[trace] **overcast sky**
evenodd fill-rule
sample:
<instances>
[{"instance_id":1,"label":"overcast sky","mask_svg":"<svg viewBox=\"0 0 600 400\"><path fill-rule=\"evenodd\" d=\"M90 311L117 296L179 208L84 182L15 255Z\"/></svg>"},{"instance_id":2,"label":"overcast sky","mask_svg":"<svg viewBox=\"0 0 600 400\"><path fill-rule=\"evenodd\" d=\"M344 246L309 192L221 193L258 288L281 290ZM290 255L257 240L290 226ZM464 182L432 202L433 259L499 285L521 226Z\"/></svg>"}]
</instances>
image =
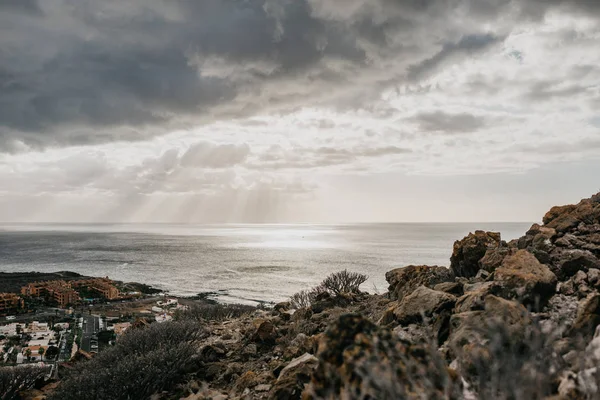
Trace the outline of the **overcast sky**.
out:
<instances>
[{"instance_id":1,"label":"overcast sky","mask_svg":"<svg viewBox=\"0 0 600 400\"><path fill-rule=\"evenodd\" d=\"M600 0L591 0L0 0L0 222L271 222L434 221L538 221L551 205L575 202L600 190Z\"/></svg>"}]
</instances>

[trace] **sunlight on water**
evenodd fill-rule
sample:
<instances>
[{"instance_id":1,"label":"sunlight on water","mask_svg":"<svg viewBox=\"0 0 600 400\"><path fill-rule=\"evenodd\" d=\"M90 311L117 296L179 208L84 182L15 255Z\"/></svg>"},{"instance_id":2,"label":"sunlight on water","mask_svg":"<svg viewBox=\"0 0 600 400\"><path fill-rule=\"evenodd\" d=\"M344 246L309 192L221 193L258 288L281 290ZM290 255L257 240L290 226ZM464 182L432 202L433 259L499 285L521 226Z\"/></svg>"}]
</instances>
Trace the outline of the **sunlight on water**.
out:
<instances>
[{"instance_id":1,"label":"sunlight on water","mask_svg":"<svg viewBox=\"0 0 600 400\"><path fill-rule=\"evenodd\" d=\"M330 273L345 269L368 274L369 278L362 290L384 292L387 287L384 274L391 269L412 264L422 264L448 266L453 242L476 229L500 231L504 240L518 238L529 228L530 224L518 223L488 224L358 224L336 225L192 225L157 224L33 225L0 226L0 271L60 271L69 270L92 276L109 276L113 279L146 283L180 295L192 295L202 292L219 292L220 300L232 302L279 301L284 300L296 291L314 286Z\"/></svg>"}]
</instances>

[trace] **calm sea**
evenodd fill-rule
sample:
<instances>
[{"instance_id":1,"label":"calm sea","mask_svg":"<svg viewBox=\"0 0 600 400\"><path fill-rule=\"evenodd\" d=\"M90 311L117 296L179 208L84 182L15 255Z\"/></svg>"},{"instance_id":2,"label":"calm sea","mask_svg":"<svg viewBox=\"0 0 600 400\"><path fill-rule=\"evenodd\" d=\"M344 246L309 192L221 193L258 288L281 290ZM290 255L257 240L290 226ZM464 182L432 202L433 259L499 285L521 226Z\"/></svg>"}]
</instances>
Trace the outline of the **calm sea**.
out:
<instances>
[{"instance_id":1,"label":"calm sea","mask_svg":"<svg viewBox=\"0 0 600 400\"><path fill-rule=\"evenodd\" d=\"M508 240L522 236L531 223L466 223L462 224L360 224L338 225L183 225L149 224L139 225L121 224L67 225L0 225L0 271L8 272L39 271L47 272L68 270L91 276L108 276L113 279L146 283L179 295L192 295L201 292L218 292L222 301L244 302L263 301L280 301L297 291L317 284L329 273L345 269L367 274L370 280L361 287L368 292L384 292L388 286L383 275L391 269L412 264L449 265L449 259L454 241L477 229L500 231L503 239Z\"/></svg>"}]
</instances>

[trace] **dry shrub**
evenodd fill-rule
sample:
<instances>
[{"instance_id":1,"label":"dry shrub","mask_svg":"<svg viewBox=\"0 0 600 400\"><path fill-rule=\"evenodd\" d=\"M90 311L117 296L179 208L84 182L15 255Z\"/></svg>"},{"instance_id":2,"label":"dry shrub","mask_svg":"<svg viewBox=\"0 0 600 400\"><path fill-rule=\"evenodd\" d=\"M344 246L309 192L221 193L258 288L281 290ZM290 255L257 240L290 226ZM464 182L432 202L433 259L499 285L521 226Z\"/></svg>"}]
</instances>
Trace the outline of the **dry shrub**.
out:
<instances>
[{"instance_id":1,"label":"dry shrub","mask_svg":"<svg viewBox=\"0 0 600 400\"><path fill-rule=\"evenodd\" d=\"M48 372L48 368L44 368L36 366L19 366L15 367L4 367L0 368L0 399L5 400L19 399L21 398L19 394L20 391L30 389L38 379L43 378Z\"/></svg>"},{"instance_id":2,"label":"dry shrub","mask_svg":"<svg viewBox=\"0 0 600 400\"><path fill-rule=\"evenodd\" d=\"M298 292L290 297L291 306L296 309L310 307L321 293L327 293L335 297L345 294L349 294L360 293L359 286L368 279L367 275L344 270L339 272L333 273L324 279L321 284L311 289Z\"/></svg>"},{"instance_id":3,"label":"dry shrub","mask_svg":"<svg viewBox=\"0 0 600 400\"><path fill-rule=\"evenodd\" d=\"M111 400L147 398L156 393L171 389L179 382L193 363L197 352L197 343L203 336L203 330L197 321L177 321L159 324L155 323L146 328L129 331L112 347L100 353L90 361L77 365L61 383L51 398L65 400L86 399Z\"/></svg>"},{"instance_id":4,"label":"dry shrub","mask_svg":"<svg viewBox=\"0 0 600 400\"><path fill-rule=\"evenodd\" d=\"M209 321L221 321L239 317L250 314L257 310L257 308L249 305L233 304L198 304L191 306L187 311L178 312L175 319L180 320Z\"/></svg>"}]
</instances>

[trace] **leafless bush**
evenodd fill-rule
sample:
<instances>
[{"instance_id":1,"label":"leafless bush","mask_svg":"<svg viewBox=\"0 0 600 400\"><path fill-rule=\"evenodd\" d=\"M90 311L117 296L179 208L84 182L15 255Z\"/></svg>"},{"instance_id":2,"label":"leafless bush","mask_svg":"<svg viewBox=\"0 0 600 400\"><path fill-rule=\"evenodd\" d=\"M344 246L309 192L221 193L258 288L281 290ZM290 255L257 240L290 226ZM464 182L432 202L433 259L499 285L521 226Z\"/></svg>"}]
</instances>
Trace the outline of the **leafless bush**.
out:
<instances>
[{"instance_id":1,"label":"leafless bush","mask_svg":"<svg viewBox=\"0 0 600 400\"><path fill-rule=\"evenodd\" d=\"M303 290L294 294L290 298L290 302L292 307L297 309L300 308L310 307L315 301L319 295L326 292L333 296L339 296L343 294L358 293L360 292L359 288L361 284L365 282L368 278L366 275L345 270L331 274L323 280L321 284L309 290Z\"/></svg>"},{"instance_id":2,"label":"leafless bush","mask_svg":"<svg viewBox=\"0 0 600 400\"><path fill-rule=\"evenodd\" d=\"M149 328L128 331L114 346L100 353L91 361L78 365L61 383L51 399L71 400L80 399L123 399L148 398L155 393L172 388L182 377L191 364L197 351L196 341L200 339L204 333L197 321L178 321L159 324L152 324Z\"/></svg>"},{"instance_id":3,"label":"leafless bush","mask_svg":"<svg viewBox=\"0 0 600 400\"><path fill-rule=\"evenodd\" d=\"M48 372L48 368L44 368L35 366L20 366L16 367L4 367L0 368L0 399L5 400L20 399L19 392L31 388L36 381L44 376Z\"/></svg>"},{"instance_id":4,"label":"leafless bush","mask_svg":"<svg viewBox=\"0 0 600 400\"><path fill-rule=\"evenodd\" d=\"M358 293L360 292L359 288L361 284L365 282L368 278L366 275L354 272L350 272L345 270L329 275L321 284L327 291L336 296L349 293Z\"/></svg>"},{"instance_id":5,"label":"leafless bush","mask_svg":"<svg viewBox=\"0 0 600 400\"><path fill-rule=\"evenodd\" d=\"M310 307L314 299L312 295L312 290L303 290L294 294L290 298L290 302L291 306L295 309L304 308Z\"/></svg>"},{"instance_id":6,"label":"leafless bush","mask_svg":"<svg viewBox=\"0 0 600 400\"><path fill-rule=\"evenodd\" d=\"M191 306L188 310L177 313L175 317L176 320L214 321L220 321L238 317L249 314L257 310L257 308L252 306L236 304L229 305L219 304L199 304Z\"/></svg>"}]
</instances>

